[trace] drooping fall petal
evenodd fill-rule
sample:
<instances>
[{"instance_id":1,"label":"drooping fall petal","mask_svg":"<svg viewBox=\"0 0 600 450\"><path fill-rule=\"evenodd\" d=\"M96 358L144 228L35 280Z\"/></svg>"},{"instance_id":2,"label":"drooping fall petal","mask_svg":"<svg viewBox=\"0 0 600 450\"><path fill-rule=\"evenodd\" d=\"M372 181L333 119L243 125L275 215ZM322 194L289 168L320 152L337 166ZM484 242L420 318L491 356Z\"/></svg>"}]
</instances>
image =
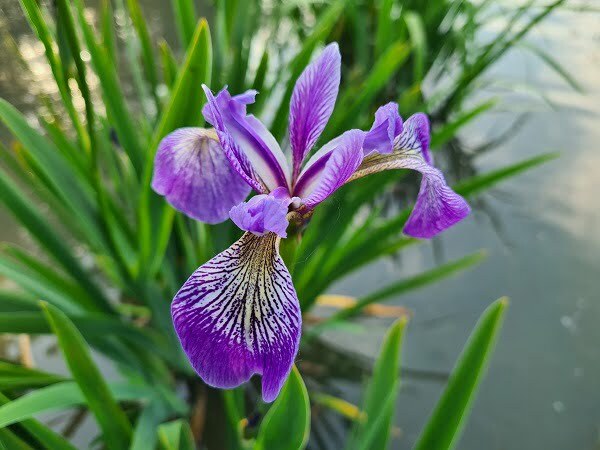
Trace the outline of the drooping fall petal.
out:
<instances>
[{"instance_id":1,"label":"drooping fall petal","mask_svg":"<svg viewBox=\"0 0 600 450\"><path fill-rule=\"evenodd\" d=\"M214 130L198 128L181 128L166 136L160 143L155 158L152 188L159 194L164 196L173 207L194 219L213 224L226 220L231 207L246 198L251 189L231 166L225 155Z\"/></svg>"},{"instance_id":2,"label":"drooping fall petal","mask_svg":"<svg viewBox=\"0 0 600 450\"><path fill-rule=\"evenodd\" d=\"M262 374L262 393L264 401L271 402L276 398L289 373L298 350L301 326L301 315L298 301L291 277L278 252L279 238L273 232L260 237L246 232L238 241L195 271L175 296L171 308L175 328L185 353L201 378L211 386L221 388L233 388L247 381L254 374Z\"/></svg>"}]
</instances>

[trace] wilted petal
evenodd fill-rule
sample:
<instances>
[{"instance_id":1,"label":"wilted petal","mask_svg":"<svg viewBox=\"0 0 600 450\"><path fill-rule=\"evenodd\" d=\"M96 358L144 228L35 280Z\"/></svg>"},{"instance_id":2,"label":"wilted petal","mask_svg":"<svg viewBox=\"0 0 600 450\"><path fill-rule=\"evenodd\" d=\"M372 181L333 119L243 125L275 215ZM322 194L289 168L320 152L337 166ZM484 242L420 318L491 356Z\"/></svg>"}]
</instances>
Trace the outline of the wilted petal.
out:
<instances>
[{"instance_id":1,"label":"wilted petal","mask_svg":"<svg viewBox=\"0 0 600 450\"><path fill-rule=\"evenodd\" d=\"M363 158L362 149L365 133L359 130L350 130L332 141L317 152L308 162L297 182L294 194L302 199L302 203L309 208L313 208L328 197L346 182L360 165Z\"/></svg>"},{"instance_id":2,"label":"wilted petal","mask_svg":"<svg viewBox=\"0 0 600 450\"><path fill-rule=\"evenodd\" d=\"M286 217L288 212L288 207L293 200L290 198L286 188L279 188L267 195L263 194L254 196L247 202L242 203L233 207L229 214L231 219L240 229L251 232L256 235L261 236L269 232L272 232L283 238L287 237L286 229L289 223Z\"/></svg>"},{"instance_id":3,"label":"wilted petal","mask_svg":"<svg viewBox=\"0 0 600 450\"><path fill-rule=\"evenodd\" d=\"M228 213L232 206L244 200L250 192L250 188L231 166L218 141L215 131L199 128L181 128L169 134L161 141L155 157L152 187L158 194L163 195L174 208L197 220L212 224L221 222L227 219Z\"/></svg>"},{"instance_id":4,"label":"wilted petal","mask_svg":"<svg viewBox=\"0 0 600 450\"><path fill-rule=\"evenodd\" d=\"M289 126L290 142L293 154L294 178L299 174L301 165L306 155L314 145L323 131L333 111L339 88L341 67L341 57L337 43L332 43L325 48L319 57L306 68L297 80L292 96L290 106L290 121Z\"/></svg>"},{"instance_id":5,"label":"wilted petal","mask_svg":"<svg viewBox=\"0 0 600 450\"><path fill-rule=\"evenodd\" d=\"M391 153L393 149L393 144L396 137L399 136L403 128L402 120L398 111L398 104L391 102L377 109L375 116L375 120L369 132L367 133L363 147L365 157L373 152L384 153Z\"/></svg>"},{"instance_id":6,"label":"wilted petal","mask_svg":"<svg viewBox=\"0 0 600 450\"><path fill-rule=\"evenodd\" d=\"M243 94L232 97L226 89L222 89L215 98L206 86L203 86L209 102L205 106L203 112L206 120L214 126L220 133L227 133L238 148L244 155L253 170L253 177L269 191L273 190L280 186L289 187L290 183L289 169L284 155L279 145L275 139L262 123L255 116L246 114L246 105L254 101L256 91L249 91ZM215 125L215 121L219 121L219 126Z\"/></svg>"},{"instance_id":7,"label":"wilted petal","mask_svg":"<svg viewBox=\"0 0 600 450\"><path fill-rule=\"evenodd\" d=\"M221 388L233 388L250 379L253 374L262 374L262 398L269 403L275 399L288 375L298 350L301 325L301 315L297 296L289 273L278 253L279 238L273 232L261 237L246 232L240 240L196 270L175 296L171 308L175 328L185 352L200 377L211 386Z\"/></svg>"}]
</instances>

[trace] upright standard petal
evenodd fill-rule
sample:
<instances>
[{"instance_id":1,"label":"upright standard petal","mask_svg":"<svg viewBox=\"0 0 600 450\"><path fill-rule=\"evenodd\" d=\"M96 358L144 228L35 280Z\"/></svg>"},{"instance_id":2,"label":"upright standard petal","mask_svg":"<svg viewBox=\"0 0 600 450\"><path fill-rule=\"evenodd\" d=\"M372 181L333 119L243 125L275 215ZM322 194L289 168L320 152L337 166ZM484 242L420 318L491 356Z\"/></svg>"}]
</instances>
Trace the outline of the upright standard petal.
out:
<instances>
[{"instance_id":1,"label":"upright standard petal","mask_svg":"<svg viewBox=\"0 0 600 450\"><path fill-rule=\"evenodd\" d=\"M339 88L341 72L341 57L337 43L332 43L325 48L319 57L306 68L296 82L290 104L290 117L289 130L290 140L293 156L293 178L296 179L300 171L301 165L306 155L314 145L323 131L333 111Z\"/></svg>"},{"instance_id":2,"label":"upright standard petal","mask_svg":"<svg viewBox=\"0 0 600 450\"><path fill-rule=\"evenodd\" d=\"M268 192L268 188L256 173L256 171L246 155L232 137L227 128L220 110L217 105L217 101L208 87L204 85L202 86L207 98L207 103L203 110L204 115L206 120L214 126L225 154L232 167L246 182L251 187L259 193L264 193Z\"/></svg>"},{"instance_id":3,"label":"upright standard petal","mask_svg":"<svg viewBox=\"0 0 600 450\"><path fill-rule=\"evenodd\" d=\"M289 224L287 217L289 204L294 200L290 198L288 191L284 188L279 188L267 195L263 194L254 196L247 202L242 203L233 207L229 214L231 219L240 229L251 232L259 237L269 232L272 232L283 238L287 237L286 230Z\"/></svg>"},{"instance_id":4,"label":"upright standard petal","mask_svg":"<svg viewBox=\"0 0 600 450\"><path fill-rule=\"evenodd\" d=\"M175 296L171 308L175 328L185 352L200 377L211 386L221 388L233 388L250 379L253 374L262 374L262 397L268 403L276 398L289 373L298 350L301 327L301 314L298 299L289 273L278 253L279 239L273 232L261 237L247 232L233 245L196 270Z\"/></svg>"},{"instance_id":5,"label":"upright standard petal","mask_svg":"<svg viewBox=\"0 0 600 450\"><path fill-rule=\"evenodd\" d=\"M246 114L246 105L253 102L257 91L249 91L243 94L232 97L226 89L222 89L216 97L212 96L203 111L206 120L221 131L227 133L235 143L253 168L253 176L270 191L282 186L290 188L291 182L289 170L285 156L276 140L266 128L255 116ZM213 122L220 117L222 121L223 129L217 127ZM215 114L215 110L219 113L219 117Z\"/></svg>"},{"instance_id":6,"label":"upright standard petal","mask_svg":"<svg viewBox=\"0 0 600 450\"><path fill-rule=\"evenodd\" d=\"M427 151L429 142L428 129L428 123L425 115L420 114L412 116L405 123L401 134L395 139L393 152L388 154L373 153L364 158L360 166L348 181L354 180L373 173L393 169L412 169L420 172L423 176L416 204L405 226L404 232L411 236L421 238L430 238L453 225L467 216L470 212L470 208L464 199L453 191L446 183L442 173L429 163L431 159Z\"/></svg>"},{"instance_id":7,"label":"upright standard petal","mask_svg":"<svg viewBox=\"0 0 600 450\"><path fill-rule=\"evenodd\" d=\"M181 128L169 134L161 141L155 157L152 187L158 194L163 195L172 206L190 217L203 222L214 224L226 220L231 207L244 200L250 192L250 188L232 167L225 155L214 130L198 128Z\"/></svg>"},{"instance_id":8,"label":"upright standard petal","mask_svg":"<svg viewBox=\"0 0 600 450\"><path fill-rule=\"evenodd\" d=\"M300 197L303 203L307 208L311 209L328 197L346 182L354 173L361 163L363 156L362 150L365 133L359 130L349 130L329 143L312 157L301 174L295 187L294 195Z\"/></svg>"},{"instance_id":9,"label":"upright standard petal","mask_svg":"<svg viewBox=\"0 0 600 450\"><path fill-rule=\"evenodd\" d=\"M401 133L403 128L402 120L398 111L398 106L395 102L391 102L377 109L375 116L375 120L369 132L367 133L363 147L365 157L373 152L384 153L392 153L394 141Z\"/></svg>"}]
</instances>

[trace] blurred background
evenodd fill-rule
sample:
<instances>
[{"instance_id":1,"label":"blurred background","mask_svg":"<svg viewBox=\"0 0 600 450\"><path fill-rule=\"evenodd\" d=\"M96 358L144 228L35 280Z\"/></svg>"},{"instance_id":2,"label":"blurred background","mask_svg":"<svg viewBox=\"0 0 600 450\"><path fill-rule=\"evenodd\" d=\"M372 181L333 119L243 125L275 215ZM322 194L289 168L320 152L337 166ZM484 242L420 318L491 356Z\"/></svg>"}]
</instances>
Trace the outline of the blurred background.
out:
<instances>
[{"instance_id":1,"label":"blurred background","mask_svg":"<svg viewBox=\"0 0 600 450\"><path fill-rule=\"evenodd\" d=\"M571 75L578 91L541 58L517 45L494 63L485 76L497 82L476 88L468 100L471 105L492 96L501 102L462 128L453 144L439 157L451 180L495 168L546 152L560 152L560 157L500 184L474 201L474 215L430 243L405 249L400 256L374 262L330 286L327 292L360 297L379 287L483 248L489 257L476 268L389 301L410 309L412 317L404 344L402 385L397 405L395 438L391 447L397 449L410 448L442 390L452 366L482 310L493 299L506 294L512 301L492 362L459 447L463 449L600 449L600 404L597 385L600 378L600 326L600 233L600 151L600 14L590 2L557 9L528 35L527 42L545 50ZM33 37L17 0L0 0L0 95L32 119L39 109L39 93L56 98L56 87L43 55L43 46ZM357 360L374 358L389 321L363 317L352 334L329 330L324 337L329 346L353 355ZM170 4L159 0L141 0L141 4L154 43L162 36L173 49L179 47ZM35 248L25 232L0 207L0 240ZM34 362L47 370L64 371L63 363L48 350L53 341L45 336L34 341ZM332 380L352 403L360 403L360 386L341 378ZM501 9L496 19L477 32L483 42L503 27ZM212 23L215 14L211 5L198 1L196 9ZM95 425L88 419L76 434L83 443ZM0 128L0 140L9 147L12 138L5 128ZM89 16L98 17L98 4L87 2ZM424 92L435 89L436 80L425 80ZM248 66L255 68L261 59L258 53ZM20 52L29 70L17 60ZM108 377L115 376L105 360ZM323 438L335 442L335 433ZM502 2L509 9L512 2Z\"/></svg>"}]
</instances>

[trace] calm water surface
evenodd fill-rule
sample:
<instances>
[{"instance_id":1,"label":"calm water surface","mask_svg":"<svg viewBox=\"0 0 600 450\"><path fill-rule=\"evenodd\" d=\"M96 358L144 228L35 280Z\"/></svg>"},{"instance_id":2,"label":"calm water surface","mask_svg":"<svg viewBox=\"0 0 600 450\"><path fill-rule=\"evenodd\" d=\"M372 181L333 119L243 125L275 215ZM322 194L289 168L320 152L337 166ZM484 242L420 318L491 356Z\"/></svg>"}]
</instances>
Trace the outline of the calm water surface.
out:
<instances>
[{"instance_id":1,"label":"calm water surface","mask_svg":"<svg viewBox=\"0 0 600 450\"><path fill-rule=\"evenodd\" d=\"M465 142L474 146L509 129L525 106L535 110L514 136L497 149L477 159L477 168L486 170L549 151L561 151L562 158L506 183L485 197L486 207L430 245L426 244L406 250L400 262L383 262L356 274L334 287L331 292L359 295L379 286L485 247L491 256L475 270L396 300L415 311L405 342L404 366L442 374L449 371L482 310L493 300L507 294L512 300L497 349L459 447L467 450L536 449L600 449L600 395L597 388L600 377L600 232L600 106L600 17L562 12L542 26L532 38L565 64L587 91L582 96L566 87L549 69L529 55L515 51L501 62L492 75L518 85L528 82L547 93L556 109L535 98L503 94L505 112L489 115L463 132ZM433 379L405 377L398 402L397 425L403 431L394 448L409 449L444 385ZM0 94L27 112L35 107L32 82L22 79L9 52L0 51ZM0 40L7 49L6 32L16 33L18 46L28 51L35 69L39 51L27 31L16 0L0 0ZM170 8L159 1L142 1L157 33L173 41ZM369 321L369 332L352 340L348 348L367 356L374 354L387 324ZM4 211L0 210L0 241L27 241ZM38 363L61 366L38 351ZM82 439L89 434L93 424L89 423L78 433ZM41 64L35 74L43 80L46 75ZM332 334L329 338L338 345L345 341Z\"/></svg>"}]
</instances>

